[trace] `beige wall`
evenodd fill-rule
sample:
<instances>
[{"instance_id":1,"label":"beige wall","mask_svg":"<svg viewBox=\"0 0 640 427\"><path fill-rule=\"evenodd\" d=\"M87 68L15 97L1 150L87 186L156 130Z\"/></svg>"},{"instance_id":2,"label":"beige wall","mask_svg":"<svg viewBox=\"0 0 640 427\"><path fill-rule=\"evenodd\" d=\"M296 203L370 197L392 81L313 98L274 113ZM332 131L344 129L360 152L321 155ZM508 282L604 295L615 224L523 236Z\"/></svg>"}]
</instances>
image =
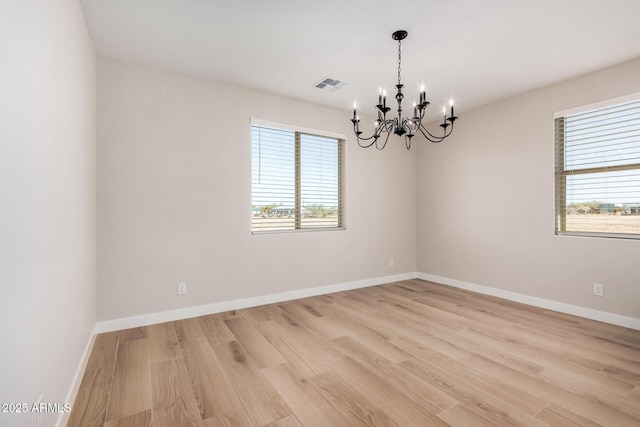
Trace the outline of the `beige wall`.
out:
<instances>
[{"instance_id":1,"label":"beige wall","mask_svg":"<svg viewBox=\"0 0 640 427\"><path fill-rule=\"evenodd\" d=\"M100 58L98 67L98 319L107 320L405 273L415 272L416 252L415 156L398 143L381 152L358 149L352 135L349 110L340 111L276 96ZM250 235L250 121L251 117L348 135L346 147L346 231ZM183 281L187 283L188 295L176 297L176 284ZM395 258L395 267L388 266L390 257Z\"/></svg>"},{"instance_id":2,"label":"beige wall","mask_svg":"<svg viewBox=\"0 0 640 427\"><path fill-rule=\"evenodd\" d=\"M531 92L462 114L453 137L439 145L421 145L418 151L417 195L418 205L418 233L417 260L419 272L640 319L640 241L554 236L554 148L553 115L556 111L640 91L640 59L627 63ZM592 283L605 284L605 296L601 298L592 295Z\"/></svg>"},{"instance_id":3,"label":"beige wall","mask_svg":"<svg viewBox=\"0 0 640 427\"><path fill-rule=\"evenodd\" d=\"M79 2L74 0L36 0L25 2L3 2L0 18L0 177L0 402L35 403L42 393L44 403L65 403L96 322L96 207L95 144L96 122L95 55L86 28ZM0 426L35 426L36 414L12 415L0 412ZM40 425L54 425L58 414L43 415Z\"/></svg>"}]
</instances>

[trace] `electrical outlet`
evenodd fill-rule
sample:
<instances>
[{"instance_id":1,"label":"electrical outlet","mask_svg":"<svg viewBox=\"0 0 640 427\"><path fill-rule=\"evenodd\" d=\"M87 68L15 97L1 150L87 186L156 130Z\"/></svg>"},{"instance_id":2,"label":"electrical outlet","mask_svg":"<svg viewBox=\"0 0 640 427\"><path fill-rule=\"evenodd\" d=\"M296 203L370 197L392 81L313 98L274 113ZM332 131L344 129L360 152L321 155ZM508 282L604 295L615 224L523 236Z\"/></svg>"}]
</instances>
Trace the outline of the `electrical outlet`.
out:
<instances>
[{"instance_id":1,"label":"electrical outlet","mask_svg":"<svg viewBox=\"0 0 640 427\"><path fill-rule=\"evenodd\" d=\"M389 261L389 266L393 267L395 265L395 261L394 258L390 258Z\"/></svg>"},{"instance_id":2,"label":"electrical outlet","mask_svg":"<svg viewBox=\"0 0 640 427\"><path fill-rule=\"evenodd\" d=\"M182 283L178 283L177 288L177 295L183 295L187 293L187 287L185 282L180 282Z\"/></svg>"},{"instance_id":3,"label":"electrical outlet","mask_svg":"<svg viewBox=\"0 0 640 427\"><path fill-rule=\"evenodd\" d=\"M604 294L604 285L602 284L593 283L593 295L602 297Z\"/></svg>"}]
</instances>

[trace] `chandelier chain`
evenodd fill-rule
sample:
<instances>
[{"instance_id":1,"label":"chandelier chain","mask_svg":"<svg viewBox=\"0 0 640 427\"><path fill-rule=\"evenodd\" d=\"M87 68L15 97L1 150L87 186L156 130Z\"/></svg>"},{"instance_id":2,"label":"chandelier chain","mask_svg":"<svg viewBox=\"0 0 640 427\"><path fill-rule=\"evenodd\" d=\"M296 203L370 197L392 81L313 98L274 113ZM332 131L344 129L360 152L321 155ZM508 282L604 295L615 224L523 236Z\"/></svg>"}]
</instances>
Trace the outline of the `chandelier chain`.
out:
<instances>
[{"instance_id":1,"label":"chandelier chain","mask_svg":"<svg viewBox=\"0 0 640 427\"><path fill-rule=\"evenodd\" d=\"M398 44L398 85L402 84L401 83L401 42L399 39Z\"/></svg>"}]
</instances>

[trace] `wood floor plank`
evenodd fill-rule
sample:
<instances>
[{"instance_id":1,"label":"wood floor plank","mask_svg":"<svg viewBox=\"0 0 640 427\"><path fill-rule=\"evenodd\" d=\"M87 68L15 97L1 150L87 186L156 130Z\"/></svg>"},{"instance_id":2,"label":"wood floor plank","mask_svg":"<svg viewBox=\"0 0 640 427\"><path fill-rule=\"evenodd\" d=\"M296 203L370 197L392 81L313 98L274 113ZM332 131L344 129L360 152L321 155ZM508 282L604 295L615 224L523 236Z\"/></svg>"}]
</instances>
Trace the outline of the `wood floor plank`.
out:
<instances>
[{"instance_id":1,"label":"wood floor plank","mask_svg":"<svg viewBox=\"0 0 640 427\"><path fill-rule=\"evenodd\" d=\"M380 301L379 314L386 317L391 316L402 316L402 320L408 324L416 324L421 326L425 330L435 327L447 331L456 332L467 328L472 323L461 316L415 301L392 295L384 294L384 298ZM409 305L408 301L413 303Z\"/></svg>"},{"instance_id":2,"label":"wood floor plank","mask_svg":"<svg viewBox=\"0 0 640 427\"><path fill-rule=\"evenodd\" d=\"M439 414L439 418L446 422L453 427L467 427L471 426L476 427L501 427L501 426L471 410L464 404L461 403Z\"/></svg>"},{"instance_id":3,"label":"wood floor plank","mask_svg":"<svg viewBox=\"0 0 640 427\"><path fill-rule=\"evenodd\" d=\"M178 340L180 342L188 341L193 340L201 340L207 338L197 318L189 318L173 322Z\"/></svg>"},{"instance_id":4,"label":"wood floor plank","mask_svg":"<svg viewBox=\"0 0 640 427\"><path fill-rule=\"evenodd\" d=\"M190 340L181 342L181 347L192 388L202 420L213 417L220 413L242 407L234 389L223 367L218 360L206 339Z\"/></svg>"},{"instance_id":5,"label":"wood floor plank","mask_svg":"<svg viewBox=\"0 0 640 427\"><path fill-rule=\"evenodd\" d=\"M617 409L622 412L640 420L640 407L628 398L629 393L612 392L610 382L604 380L593 376L580 375L573 372L564 372L559 369L548 368L540 374L538 376L548 383L569 391L574 394L593 401L597 401L601 404ZM605 389L608 393L601 393Z\"/></svg>"},{"instance_id":6,"label":"wood floor plank","mask_svg":"<svg viewBox=\"0 0 640 427\"><path fill-rule=\"evenodd\" d=\"M350 427L400 427L401 425L393 419L373 402L372 402L340 375L332 370L322 374L308 380L332 405L346 417L353 421Z\"/></svg>"},{"instance_id":7,"label":"wood floor plank","mask_svg":"<svg viewBox=\"0 0 640 427\"><path fill-rule=\"evenodd\" d=\"M346 417L325 399L309 382L304 380L291 364L287 363L262 370L264 374L282 397L289 407L296 415L297 419L306 427L330 427L332 426L339 427L351 425L356 420Z\"/></svg>"},{"instance_id":8,"label":"wood floor plank","mask_svg":"<svg viewBox=\"0 0 640 427\"><path fill-rule=\"evenodd\" d=\"M332 366L347 381L362 392L366 399L385 411L386 414L403 426L417 425L444 426L448 425L432 413L424 406L409 399L389 381L368 370L348 356L332 361Z\"/></svg>"},{"instance_id":9,"label":"wood floor plank","mask_svg":"<svg viewBox=\"0 0 640 427\"><path fill-rule=\"evenodd\" d=\"M152 419L152 410L147 410L137 413L121 418L109 421L103 426L107 427L150 427L154 426Z\"/></svg>"},{"instance_id":10,"label":"wood floor plank","mask_svg":"<svg viewBox=\"0 0 640 427\"><path fill-rule=\"evenodd\" d=\"M446 365L435 363L421 359L414 358L400 364L403 368L427 381L466 405L468 409L474 412L479 416L487 419L502 427L511 426L519 426L544 427L544 423L534 417L494 396L499 389L487 389L474 384L474 379L464 375L452 375Z\"/></svg>"},{"instance_id":11,"label":"wood floor plank","mask_svg":"<svg viewBox=\"0 0 640 427\"><path fill-rule=\"evenodd\" d=\"M236 408L230 410L224 411L213 417L203 420L203 427L252 427L252 424L243 408Z\"/></svg>"},{"instance_id":12,"label":"wood floor plank","mask_svg":"<svg viewBox=\"0 0 640 427\"><path fill-rule=\"evenodd\" d=\"M531 331L517 326L509 326L503 330L503 335L518 336L524 344L537 348L541 352L552 357L557 361L561 361L568 366L579 366L584 367L593 371L600 371L606 365L598 355L575 346L572 341L560 340L553 340L548 336L543 333Z\"/></svg>"},{"instance_id":13,"label":"wood floor plank","mask_svg":"<svg viewBox=\"0 0 640 427\"><path fill-rule=\"evenodd\" d=\"M149 326L146 328L146 332L148 339L150 364L171 360L182 356L175 328L173 323L169 322Z\"/></svg>"},{"instance_id":14,"label":"wood floor plank","mask_svg":"<svg viewBox=\"0 0 640 427\"><path fill-rule=\"evenodd\" d=\"M498 315L482 311L474 311L460 304L459 300L448 301L445 299L438 299L422 296L414 300L422 303L466 318L481 325L492 325L501 320Z\"/></svg>"},{"instance_id":15,"label":"wood floor plank","mask_svg":"<svg viewBox=\"0 0 640 427\"><path fill-rule=\"evenodd\" d=\"M298 320L322 336L328 339L332 339L349 334L349 330L343 327L342 324L329 317L324 316L314 309L311 312L302 305L295 302L286 304L282 304L279 306L282 310Z\"/></svg>"},{"instance_id":16,"label":"wood floor plank","mask_svg":"<svg viewBox=\"0 0 640 427\"><path fill-rule=\"evenodd\" d=\"M585 336L595 338L605 343L617 344L631 349L640 350L640 343L638 339L638 331L633 329L625 328L614 325L560 313L550 312L555 315L562 316L566 318L575 319L576 321L571 323L567 328L575 332L580 336Z\"/></svg>"},{"instance_id":17,"label":"wood floor plank","mask_svg":"<svg viewBox=\"0 0 640 427\"><path fill-rule=\"evenodd\" d=\"M610 340L605 340L588 336L579 336L571 341L572 345L584 351L594 355L605 364L612 365L640 376L640 351L623 344Z\"/></svg>"},{"instance_id":18,"label":"wood floor plank","mask_svg":"<svg viewBox=\"0 0 640 427\"><path fill-rule=\"evenodd\" d=\"M448 394L443 392L438 388L409 373L397 365L377 354L375 350L367 347L351 337L341 337L334 340L339 346L345 350L346 354L370 370L384 375L384 378L392 384L395 389L401 390L401 394L405 395L407 399L413 400L434 414L438 414L456 405L460 402Z\"/></svg>"},{"instance_id":19,"label":"wood floor plank","mask_svg":"<svg viewBox=\"0 0 640 427\"><path fill-rule=\"evenodd\" d=\"M148 338L141 338L119 344L113 375L110 397L106 417L106 421L115 420L152 409L151 386L149 369Z\"/></svg>"},{"instance_id":20,"label":"wood floor plank","mask_svg":"<svg viewBox=\"0 0 640 427\"><path fill-rule=\"evenodd\" d=\"M278 305L274 304L271 304L254 307L247 309L238 311L238 315L241 315L245 317L250 320L253 324L257 324L263 322L273 320L278 317L281 316L282 312Z\"/></svg>"},{"instance_id":21,"label":"wood floor plank","mask_svg":"<svg viewBox=\"0 0 640 427\"><path fill-rule=\"evenodd\" d=\"M294 415L291 415L286 417L268 424L262 427L300 427L304 426L300 422Z\"/></svg>"},{"instance_id":22,"label":"wood floor plank","mask_svg":"<svg viewBox=\"0 0 640 427\"><path fill-rule=\"evenodd\" d=\"M220 343L232 341L236 339L233 334L229 330L221 317L221 316L215 315L201 316L197 319L207 339L212 346ZM235 317L231 317L232 320Z\"/></svg>"},{"instance_id":23,"label":"wood floor plank","mask_svg":"<svg viewBox=\"0 0 640 427\"><path fill-rule=\"evenodd\" d=\"M228 343L223 343L213 347L214 352L222 367L230 379L237 394L251 421L257 425L266 424L290 415L291 411L283 400L273 387L266 379L248 353L236 340Z\"/></svg>"},{"instance_id":24,"label":"wood floor plank","mask_svg":"<svg viewBox=\"0 0 640 427\"><path fill-rule=\"evenodd\" d=\"M140 339L147 338L147 327L136 327L138 328L133 328L125 330L120 331L119 338L120 343L128 341Z\"/></svg>"},{"instance_id":25,"label":"wood floor plank","mask_svg":"<svg viewBox=\"0 0 640 427\"><path fill-rule=\"evenodd\" d=\"M324 360L314 357L305 357L308 352L307 347L299 342L296 338L274 321L270 320L257 325L257 329L286 360L305 378L325 372L329 368Z\"/></svg>"},{"instance_id":26,"label":"wood floor plank","mask_svg":"<svg viewBox=\"0 0 640 427\"><path fill-rule=\"evenodd\" d=\"M542 371L546 366L531 361L530 358L517 356L496 345L491 346L483 345L477 341L465 339L464 335L425 325L421 322L411 322L409 326L426 332L432 335L445 339L457 348L466 350L469 354L480 354L499 363L530 375L534 375Z\"/></svg>"},{"instance_id":27,"label":"wood floor plank","mask_svg":"<svg viewBox=\"0 0 640 427\"><path fill-rule=\"evenodd\" d=\"M295 343L296 352L311 366L318 371L322 371L326 366L325 362L341 355L341 353L334 348L333 344L325 339L303 323L298 321L287 313L283 311L281 315L271 320L279 326L278 331L282 334L281 337L291 343Z\"/></svg>"},{"instance_id":28,"label":"wood floor plank","mask_svg":"<svg viewBox=\"0 0 640 427\"><path fill-rule=\"evenodd\" d=\"M455 356L440 352L426 344L406 337L401 337L392 341L405 350L413 354L415 358L399 364L413 374L438 387L463 403L473 410L480 409L485 413L481 415L501 425L536 425L530 416L536 413L546 405L546 401L512 387L508 383L486 375L482 375L481 371L474 369L472 365L457 363Z\"/></svg>"},{"instance_id":29,"label":"wood floor plank","mask_svg":"<svg viewBox=\"0 0 640 427\"><path fill-rule=\"evenodd\" d=\"M326 307L326 303L322 301L321 297L307 297L309 298L304 298L296 300L295 301L296 304L303 307L308 312L316 317L323 317L322 311Z\"/></svg>"},{"instance_id":30,"label":"wood floor plank","mask_svg":"<svg viewBox=\"0 0 640 427\"><path fill-rule=\"evenodd\" d=\"M237 317L223 321L235 338L251 356L260 368L267 367L287 362L284 358L265 338L260 332L243 317Z\"/></svg>"},{"instance_id":31,"label":"wood floor plank","mask_svg":"<svg viewBox=\"0 0 640 427\"><path fill-rule=\"evenodd\" d=\"M92 350L74 404L74 409L70 415L68 423L68 427L93 427L103 426L105 421L117 352L120 332L111 332L97 335L94 341Z\"/></svg>"},{"instance_id":32,"label":"wood floor plank","mask_svg":"<svg viewBox=\"0 0 640 427\"><path fill-rule=\"evenodd\" d=\"M459 332L458 335L466 340L481 346L486 346L495 347L508 354L531 361L537 365L542 366L549 366L557 364L569 364L582 366L595 371L600 370L606 366L600 362L578 356L574 358L562 355L561 351L554 350L554 342L549 342L542 346L519 335L513 335L509 333L501 332L495 333L487 328L480 329L476 328L472 328Z\"/></svg>"},{"instance_id":33,"label":"wood floor plank","mask_svg":"<svg viewBox=\"0 0 640 427\"><path fill-rule=\"evenodd\" d=\"M410 359L411 355L388 341L391 338L395 337L396 333L391 333L387 335L383 335L374 327L359 321L354 317L342 310L334 310L330 316L343 323L344 326L350 330L350 335L370 347L375 348L379 354L395 363Z\"/></svg>"},{"instance_id":34,"label":"wood floor plank","mask_svg":"<svg viewBox=\"0 0 640 427\"><path fill-rule=\"evenodd\" d=\"M161 362L151 364L151 377L153 392L153 399L154 427L198 427L203 425L199 410L183 358L175 358Z\"/></svg>"},{"instance_id":35,"label":"wood floor plank","mask_svg":"<svg viewBox=\"0 0 640 427\"><path fill-rule=\"evenodd\" d=\"M110 332L108 333L98 334L95 339L90 357L85 370L88 372L94 369L108 367L113 368L115 362L117 351L119 337L120 333L118 332Z\"/></svg>"},{"instance_id":36,"label":"wood floor plank","mask_svg":"<svg viewBox=\"0 0 640 427\"><path fill-rule=\"evenodd\" d=\"M543 421L553 427L602 427L602 426L565 408L559 406L552 403L537 415L537 418Z\"/></svg>"},{"instance_id":37,"label":"wood floor plank","mask_svg":"<svg viewBox=\"0 0 640 427\"><path fill-rule=\"evenodd\" d=\"M104 425L111 387L111 382L113 371L112 366L100 368L94 368L85 372L74 403L74 408L70 415L67 427L99 427Z\"/></svg>"},{"instance_id":38,"label":"wood floor plank","mask_svg":"<svg viewBox=\"0 0 640 427\"><path fill-rule=\"evenodd\" d=\"M373 334L382 340L389 340L399 335L398 329L384 322L379 322L376 318L375 310L369 309L365 312L363 308L367 305L357 303L345 297L341 304L333 304L329 309L331 314L337 318L342 319L349 324L356 326Z\"/></svg>"},{"instance_id":39,"label":"wood floor plank","mask_svg":"<svg viewBox=\"0 0 640 427\"><path fill-rule=\"evenodd\" d=\"M473 356L473 363L476 368L485 370L488 374L498 376L514 384L519 388L539 398L544 399L559 406L605 426L613 425L617 426L637 426L640 419L624 412L621 408L615 407L601 401L601 396L595 398L573 393L566 388L551 384L539 378L523 374L480 356ZM568 383L565 387L572 387Z\"/></svg>"},{"instance_id":40,"label":"wood floor plank","mask_svg":"<svg viewBox=\"0 0 640 427\"><path fill-rule=\"evenodd\" d=\"M582 390L586 392L596 389L600 392L605 391L609 394L626 397L633 390L634 386L627 383L618 381L600 370L596 372L576 366L569 370L564 366L559 366L555 367L548 367L536 375L551 384L571 384L572 388L577 391Z\"/></svg>"},{"instance_id":41,"label":"wood floor plank","mask_svg":"<svg viewBox=\"0 0 640 427\"><path fill-rule=\"evenodd\" d=\"M440 334L435 331L431 331L434 333L429 333L422 330L410 327L406 327L401 336L401 338L409 338L431 349L446 355L455 359L464 358L472 353L464 345L460 345L454 340L450 340L450 334ZM394 343L394 339L389 342Z\"/></svg>"}]
</instances>

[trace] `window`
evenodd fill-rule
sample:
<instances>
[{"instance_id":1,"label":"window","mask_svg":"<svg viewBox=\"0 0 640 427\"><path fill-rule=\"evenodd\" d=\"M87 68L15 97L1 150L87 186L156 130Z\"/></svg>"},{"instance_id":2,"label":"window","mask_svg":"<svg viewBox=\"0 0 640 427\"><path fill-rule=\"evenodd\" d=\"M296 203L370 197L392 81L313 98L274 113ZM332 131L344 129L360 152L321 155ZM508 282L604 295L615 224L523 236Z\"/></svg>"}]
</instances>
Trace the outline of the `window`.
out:
<instances>
[{"instance_id":1,"label":"window","mask_svg":"<svg viewBox=\"0 0 640 427\"><path fill-rule=\"evenodd\" d=\"M310 230L334 230L343 228L343 166L344 136L323 132L253 120L252 125L252 233Z\"/></svg>"},{"instance_id":2,"label":"window","mask_svg":"<svg viewBox=\"0 0 640 427\"><path fill-rule=\"evenodd\" d=\"M557 113L555 118L556 164L556 234L568 234L628 238L640 238L640 93L587 106L565 112Z\"/></svg>"}]
</instances>

